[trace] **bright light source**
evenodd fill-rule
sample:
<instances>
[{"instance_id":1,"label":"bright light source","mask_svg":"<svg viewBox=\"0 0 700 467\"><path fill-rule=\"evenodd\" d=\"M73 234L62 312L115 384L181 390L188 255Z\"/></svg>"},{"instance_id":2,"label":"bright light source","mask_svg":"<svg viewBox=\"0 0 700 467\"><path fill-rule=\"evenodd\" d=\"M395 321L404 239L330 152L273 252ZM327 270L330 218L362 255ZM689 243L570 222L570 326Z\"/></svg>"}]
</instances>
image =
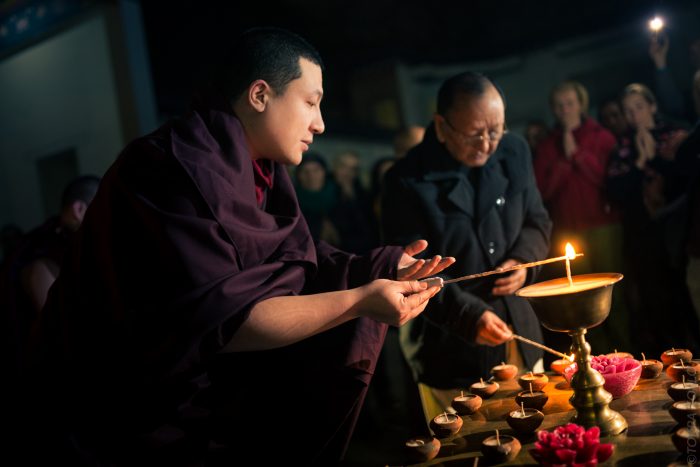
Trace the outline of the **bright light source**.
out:
<instances>
[{"instance_id":1,"label":"bright light source","mask_svg":"<svg viewBox=\"0 0 700 467\"><path fill-rule=\"evenodd\" d=\"M649 21L649 26L650 30L654 32L659 32L664 26L664 24L663 19L657 16L655 17Z\"/></svg>"}]
</instances>

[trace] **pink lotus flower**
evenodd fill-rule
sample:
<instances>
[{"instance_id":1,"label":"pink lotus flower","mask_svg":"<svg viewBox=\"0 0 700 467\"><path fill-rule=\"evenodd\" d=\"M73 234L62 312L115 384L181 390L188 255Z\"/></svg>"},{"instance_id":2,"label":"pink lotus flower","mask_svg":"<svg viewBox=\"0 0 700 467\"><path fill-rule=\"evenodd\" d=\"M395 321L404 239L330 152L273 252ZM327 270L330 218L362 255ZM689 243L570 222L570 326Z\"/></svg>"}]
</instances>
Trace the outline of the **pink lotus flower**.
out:
<instances>
[{"instance_id":1,"label":"pink lotus flower","mask_svg":"<svg viewBox=\"0 0 700 467\"><path fill-rule=\"evenodd\" d=\"M543 430L538 432L538 440L535 444L535 448L529 451L531 455L537 462L546 467L592 467L610 458L615 448L612 444L599 444L600 430L597 426L586 430L582 426L571 423L564 426L558 427L551 433Z\"/></svg>"}]
</instances>

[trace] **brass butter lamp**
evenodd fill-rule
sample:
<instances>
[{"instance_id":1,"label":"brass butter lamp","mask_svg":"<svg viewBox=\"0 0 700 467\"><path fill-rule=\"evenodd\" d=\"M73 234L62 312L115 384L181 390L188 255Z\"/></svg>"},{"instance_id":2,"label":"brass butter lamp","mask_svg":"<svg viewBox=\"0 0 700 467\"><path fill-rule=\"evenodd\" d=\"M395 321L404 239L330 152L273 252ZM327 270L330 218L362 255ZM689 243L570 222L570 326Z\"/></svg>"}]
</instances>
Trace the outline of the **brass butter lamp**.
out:
<instances>
[{"instance_id":1,"label":"brass butter lamp","mask_svg":"<svg viewBox=\"0 0 700 467\"><path fill-rule=\"evenodd\" d=\"M627 422L621 414L610 409L609 405L614 397L602 387L605 381L603 376L591 368L591 348L584 337L588 329L600 325L609 315L611 304L613 285L623 278L622 274L614 273L602 273L578 275L571 277L569 271L569 276L534 284L518 290L516 294L527 299L532 305L535 312L543 326L552 331L568 333L572 339L571 351L575 356L578 369L570 383L574 393L569 401L577 412L571 421L587 428L598 425L602 435L616 435L628 428Z\"/></svg>"}]
</instances>

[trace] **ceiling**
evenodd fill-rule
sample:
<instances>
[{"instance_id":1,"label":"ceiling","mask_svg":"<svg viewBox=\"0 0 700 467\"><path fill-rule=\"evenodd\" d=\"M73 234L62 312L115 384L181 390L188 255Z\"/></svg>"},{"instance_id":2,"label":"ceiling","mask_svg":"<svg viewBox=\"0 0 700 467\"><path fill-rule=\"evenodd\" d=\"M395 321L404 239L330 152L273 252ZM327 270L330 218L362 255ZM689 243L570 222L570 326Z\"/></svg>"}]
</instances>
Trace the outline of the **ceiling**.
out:
<instances>
[{"instance_id":1,"label":"ceiling","mask_svg":"<svg viewBox=\"0 0 700 467\"><path fill-rule=\"evenodd\" d=\"M290 29L303 35L318 48L326 63L325 86L343 89L351 70L382 60L400 60L406 63L450 63L487 60L521 53L574 37L638 23L642 31L648 18L657 13L665 14L671 25L680 23L689 8L697 15L697 0L656 1L642 0L631 1L595 0L576 2L557 0L527 1L509 1L484 0L459 2L440 0L421 1L343 0L283 0L276 2L210 2L190 0L169 2L166 13L161 2L142 2L143 13L159 106L166 113L179 112L200 74L238 33L251 26L272 25Z\"/></svg>"}]
</instances>

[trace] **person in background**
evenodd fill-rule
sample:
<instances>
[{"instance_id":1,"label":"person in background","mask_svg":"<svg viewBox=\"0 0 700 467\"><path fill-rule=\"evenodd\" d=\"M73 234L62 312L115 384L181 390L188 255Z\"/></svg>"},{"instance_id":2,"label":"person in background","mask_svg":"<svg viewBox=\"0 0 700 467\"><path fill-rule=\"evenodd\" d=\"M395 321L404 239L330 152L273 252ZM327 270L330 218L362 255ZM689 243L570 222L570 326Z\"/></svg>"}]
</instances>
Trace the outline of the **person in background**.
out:
<instances>
[{"instance_id":1,"label":"person in background","mask_svg":"<svg viewBox=\"0 0 700 467\"><path fill-rule=\"evenodd\" d=\"M617 205L622 215L626 290L628 306L638 316L632 322L634 336L639 348L652 353L662 352L665 348L686 346L697 349L697 342L692 335L696 326L677 326L678 322L690 323L695 321L685 280L685 267L681 237L677 233L683 231L684 215L670 200L674 187L668 183L668 177L676 168L676 151L687 136L687 132L679 126L665 122L658 117L656 99L647 86L633 82L622 91L621 102L631 131L619 143L618 150L614 153L608 168L608 191L611 201Z\"/></svg>"},{"instance_id":2,"label":"person in background","mask_svg":"<svg viewBox=\"0 0 700 467\"><path fill-rule=\"evenodd\" d=\"M686 139L681 144L676 154L676 165L670 177L669 184L672 189L669 193L669 203L676 204L678 208L687 212L686 216L681 217L681 221L685 220L684 224L678 230L682 235L680 242L687 254L686 281L697 320L700 326L700 71L697 71L693 78L693 97L697 119L693 128ZM696 342L700 339L700 328L695 334Z\"/></svg>"},{"instance_id":3,"label":"person in background","mask_svg":"<svg viewBox=\"0 0 700 467\"><path fill-rule=\"evenodd\" d=\"M421 126L413 125L400 129L394 137L394 154L397 159L404 157L409 150L414 147L422 141L425 133L425 128Z\"/></svg>"},{"instance_id":4,"label":"person in background","mask_svg":"<svg viewBox=\"0 0 700 467\"><path fill-rule=\"evenodd\" d=\"M466 72L445 80L438 93L437 111L423 141L395 164L386 175L383 196L382 223L385 240L394 243L425 237L431 245L430 253L441 251L454 255L458 263L445 278L456 277L543 259L548 252L551 223L536 186L529 149L523 138L505 131L505 100L491 79L479 73ZM419 386L426 421L448 408L453 397L481 377L488 378L491 367L503 361L514 362L522 369L542 370L542 351L534 347L524 346L511 339L513 332L537 341L542 340L541 327L529 303L513 294L516 290L535 279L536 271L522 269L513 272L445 286L432 302L424 315L399 329L402 349Z\"/></svg>"},{"instance_id":5,"label":"person in background","mask_svg":"<svg viewBox=\"0 0 700 467\"><path fill-rule=\"evenodd\" d=\"M207 89L199 93L189 113L130 143L107 172L48 299L34 353L32 389L40 393L35 434L31 439L53 463L64 465L254 465L262 458L271 465L332 465L343 457L366 393L388 325L399 326L418 315L438 289L415 280L449 266L454 260L412 258L428 246L423 240L404 247L384 247L359 257L313 241L301 212L285 165L298 165L316 136L325 130L320 106L323 97L322 62L318 52L301 36L274 27L247 30L233 44ZM267 435L279 420L292 426L271 440ZM265 410L281 397L286 402Z\"/></svg>"},{"instance_id":6,"label":"person in background","mask_svg":"<svg viewBox=\"0 0 700 467\"><path fill-rule=\"evenodd\" d=\"M530 149L532 155L536 158L536 149L540 142L547 136L549 129L543 120L536 119L528 121L525 130L524 135Z\"/></svg>"},{"instance_id":7,"label":"person in background","mask_svg":"<svg viewBox=\"0 0 700 467\"><path fill-rule=\"evenodd\" d=\"M340 245L340 238L336 228L331 222L329 217L337 201L337 194L336 187L330 182L326 161L321 155L313 152L306 152L303 157L301 163L297 167L295 173L296 182L295 189L301 211L309 227L310 233L315 241L323 240L333 245Z\"/></svg>"},{"instance_id":8,"label":"person in background","mask_svg":"<svg viewBox=\"0 0 700 467\"><path fill-rule=\"evenodd\" d=\"M676 120L682 122L691 120L694 115L688 104L693 100L677 84L668 66L668 54L670 46L670 40L668 34L662 33L651 36L649 47L649 55L654 65L653 87L655 96L657 100L658 110L664 114L667 120ZM700 70L700 37L696 37L690 43L688 50L688 56L693 72Z\"/></svg>"},{"instance_id":9,"label":"person in background","mask_svg":"<svg viewBox=\"0 0 700 467\"><path fill-rule=\"evenodd\" d=\"M534 165L535 174L540 192L553 221L553 228L550 257L563 255L566 243L571 242L577 250L585 255L572 263L576 274L611 271L620 271L622 267L621 249L622 233L618 213L612 209L605 192L608 163L612 152L616 146L616 140L613 134L588 115L589 99L587 90L581 83L574 81L565 81L554 87L550 94L550 106L557 123L547 137L538 145ZM614 311L604 324L591 331L590 335L594 351L600 353L612 351L614 347L629 348L631 344L627 314L619 287L615 287ZM549 278L562 276L561 265L544 266L542 275ZM550 341L558 337L556 333L545 333ZM565 339L557 346L562 349Z\"/></svg>"},{"instance_id":10,"label":"person in background","mask_svg":"<svg viewBox=\"0 0 700 467\"><path fill-rule=\"evenodd\" d=\"M364 253L379 243L372 222L372 215L371 200L368 193L362 185L359 175L360 171L360 159L355 153L346 152L338 155L333 162L333 182L336 187L336 198L330 214L330 220L337 230L340 241L338 246L345 251L356 253Z\"/></svg>"},{"instance_id":11,"label":"person in background","mask_svg":"<svg viewBox=\"0 0 700 467\"><path fill-rule=\"evenodd\" d=\"M63 257L71 241L82 222L88 207L94 197L100 182L98 177L91 175L85 175L76 178L67 184L61 196L60 212L20 238L11 255L7 258L0 273L0 300L3 305L3 312L14 317L21 348L25 344L32 325L37 319L43 308L50 288L58 276Z\"/></svg>"},{"instance_id":12,"label":"person in background","mask_svg":"<svg viewBox=\"0 0 700 467\"><path fill-rule=\"evenodd\" d=\"M4 391L8 404L3 417L5 425L12 427L13 432L4 452L15 452L21 459L26 460L27 448L31 449L35 440L32 436L38 429L29 413L27 405L21 403L27 392L25 386L29 363L28 350L36 336L49 290L59 275L63 260L83 220L87 210L97 191L100 179L90 174L76 178L67 184L61 196L60 212L19 239L18 245L13 249L0 268L0 330L2 334L0 356L4 377L13 383L7 385ZM27 401L33 408L44 398L44 391L50 391L49 386L40 390L39 399Z\"/></svg>"},{"instance_id":13,"label":"person in background","mask_svg":"<svg viewBox=\"0 0 700 467\"><path fill-rule=\"evenodd\" d=\"M2 252L2 256L0 258L0 266L10 254L20 243L24 233L20 227L14 224L5 224L0 230L0 252Z\"/></svg>"},{"instance_id":14,"label":"person in background","mask_svg":"<svg viewBox=\"0 0 700 467\"><path fill-rule=\"evenodd\" d=\"M616 99L608 99L601 104L598 112L601 125L613 133L617 140L623 137L629 132L629 127L626 120L619 101Z\"/></svg>"}]
</instances>

